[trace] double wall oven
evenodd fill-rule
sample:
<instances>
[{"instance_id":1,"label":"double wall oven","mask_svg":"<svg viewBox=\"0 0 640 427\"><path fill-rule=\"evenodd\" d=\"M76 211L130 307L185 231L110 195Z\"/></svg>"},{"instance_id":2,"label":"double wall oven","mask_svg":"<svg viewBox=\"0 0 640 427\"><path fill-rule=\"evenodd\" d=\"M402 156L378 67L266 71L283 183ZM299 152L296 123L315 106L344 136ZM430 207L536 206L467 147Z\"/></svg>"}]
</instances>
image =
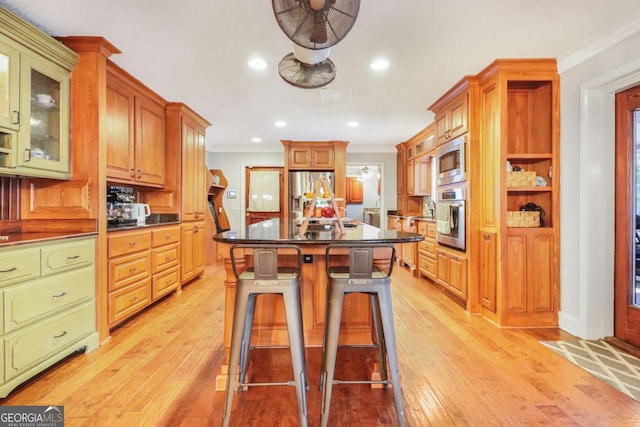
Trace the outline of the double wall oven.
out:
<instances>
[{"instance_id":1,"label":"double wall oven","mask_svg":"<svg viewBox=\"0 0 640 427\"><path fill-rule=\"evenodd\" d=\"M465 186L466 176L465 164L466 136L461 136L440 146L436 150L437 181L438 187L436 203L436 239L439 243L462 251L466 251L466 208ZM454 186L450 184L457 184L460 186Z\"/></svg>"}]
</instances>

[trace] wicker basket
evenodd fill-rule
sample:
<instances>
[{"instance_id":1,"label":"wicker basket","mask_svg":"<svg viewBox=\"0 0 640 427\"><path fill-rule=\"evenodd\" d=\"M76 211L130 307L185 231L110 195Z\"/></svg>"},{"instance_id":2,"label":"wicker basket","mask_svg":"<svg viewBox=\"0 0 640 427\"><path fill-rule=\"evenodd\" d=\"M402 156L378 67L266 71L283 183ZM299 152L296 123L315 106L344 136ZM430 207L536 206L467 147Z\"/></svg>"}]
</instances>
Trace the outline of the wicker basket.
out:
<instances>
[{"instance_id":1,"label":"wicker basket","mask_svg":"<svg viewBox=\"0 0 640 427\"><path fill-rule=\"evenodd\" d=\"M507 172L506 185L509 187L532 187L536 186L536 172L520 171L513 172Z\"/></svg>"},{"instance_id":2,"label":"wicker basket","mask_svg":"<svg viewBox=\"0 0 640 427\"><path fill-rule=\"evenodd\" d=\"M520 227L520 228L529 227L540 227L540 211L507 211L507 227L515 228Z\"/></svg>"}]
</instances>

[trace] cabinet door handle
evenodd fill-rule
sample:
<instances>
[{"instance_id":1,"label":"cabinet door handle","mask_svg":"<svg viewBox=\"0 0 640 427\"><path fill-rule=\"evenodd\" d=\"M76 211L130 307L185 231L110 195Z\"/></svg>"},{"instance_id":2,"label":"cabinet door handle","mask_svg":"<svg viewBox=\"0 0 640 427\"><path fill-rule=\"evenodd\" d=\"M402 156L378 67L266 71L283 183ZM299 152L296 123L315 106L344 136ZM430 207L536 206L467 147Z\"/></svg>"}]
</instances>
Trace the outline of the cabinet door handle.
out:
<instances>
[{"instance_id":1,"label":"cabinet door handle","mask_svg":"<svg viewBox=\"0 0 640 427\"><path fill-rule=\"evenodd\" d=\"M71 260L80 258L80 255L76 255L74 256L69 256L68 255L67 260Z\"/></svg>"},{"instance_id":2,"label":"cabinet door handle","mask_svg":"<svg viewBox=\"0 0 640 427\"><path fill-rule=\"evenodd\" d=\"M29 161L31 160L31 150L29 149L25 149L25 151L26 157L24 161L28 162Z\"/></svg>"},{"instance_id":3,"label":"cabinet door handle","mask_svg":"<svg viewBox=\"0 0 640 427\"><path fill-rule=\"evenodd\" d=\"M483 237L485 241L489 241L491 239L491 235L487 233L485 233L484 232Z\"/></svg>"},{"instance_id":4,"label":"cabinet door handle","mask_svg":"<svg viewBox=\"0 0 640 427\"><path fill-rule=\"evenodd\" d=\"M64 297L66 294L66 292L62 292L62 293L55 295L54 295L51 297L55 299Z\"/></svg>"},{"instance_id":5,"label":"cabinet door handle","mask_svg":"<svg viewBox=\"0 0 640 427\"><path fill-rule=\"evenodd\" d=\"M20 124L20 113L21 112L13 110L13 119L12 124Z\"/></svg>"},{"instance_id":6,"label":"cabinet door handle","mask_svg":"<svg viewBox=\"0 0 640 427\"><path fill-rule=\"evenodd\" d=\"M142 170L140 169L138 169L138 178L141 178L142 176Z\"/></svg>"},{"instance_id":7,"label":"cabinet door handle","mask_svg":"<svg viewBox=\"0 0 640 427\"><path fill-rule=\"evenodd\" d=\"M135 171L134 169L130 169L130 177L134 178L135 176Z\"/></svg>"},{"instance_id":8,"label":"cabinet door handle","mask_svg":"<svg viewBox=\"0 0 640 427\"><path fill-rule=\"evenodd\" d=\"M194 233L197 233L199 231L199 227L198 226L194 226Z\"/></svg>"},{"instance_id":9,"label":"cabinet door handle","mask_svg":"<svg viewBox=\"0 0 640 427\"><path fill-rule=\"evenodd\" d=\"M69 332L65 331L59 335L54 336L53 338L56 339L60 338L66 335L67 335L67 333Z\"/></svg>"},{"instance_id":10,"label":"cabinet door handle","mask_svg":"<svg viewBox=\"0 0 640 427\"><path fill-rule=\"evenodd\" d=\"M15 267L13 267L7 270L0 270L0 273L7 273L12 272L17 270L17 268Z\"/></svg>"}]
</instances>

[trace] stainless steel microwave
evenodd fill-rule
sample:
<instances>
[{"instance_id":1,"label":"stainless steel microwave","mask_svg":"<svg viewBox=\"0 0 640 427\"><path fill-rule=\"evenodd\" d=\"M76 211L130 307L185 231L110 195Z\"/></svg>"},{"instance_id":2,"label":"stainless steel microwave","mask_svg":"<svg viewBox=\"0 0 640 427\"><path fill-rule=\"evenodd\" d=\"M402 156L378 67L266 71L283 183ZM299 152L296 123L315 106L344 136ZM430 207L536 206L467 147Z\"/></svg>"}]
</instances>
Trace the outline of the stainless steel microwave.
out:
<instances>
[{"instance_id":1,"label":"stainless steel microwave","mask_svg":"<svg viewBox=\"0 0 640 427\"><path fill-rule=\"evenodd\" d=\"M465 150L466 136L460 136L436 148L437 185L444 185L466 181L465 160Z\"/></svg>"}]
</instances>

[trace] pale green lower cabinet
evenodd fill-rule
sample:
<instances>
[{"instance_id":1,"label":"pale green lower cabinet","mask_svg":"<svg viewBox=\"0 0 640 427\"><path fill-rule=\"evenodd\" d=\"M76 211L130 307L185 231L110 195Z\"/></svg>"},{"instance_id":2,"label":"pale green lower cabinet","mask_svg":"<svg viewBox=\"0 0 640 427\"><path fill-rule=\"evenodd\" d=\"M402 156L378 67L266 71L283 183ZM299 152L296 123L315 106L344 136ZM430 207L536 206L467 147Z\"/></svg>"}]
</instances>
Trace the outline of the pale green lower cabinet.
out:
<instances>
[{"instance_id":1,"label":"pale green lower cabinet","mask_svg":"<svg viewBox=\"0 0 640 427\"><path fill-rule=\"evenodd\" d=\"M95 288L95 237L67 238L52 242L0 247L0 334L0 397L6 397L15 387L71 354L79 350L90 351L98 347L99 339L96 327Z\"/></svg>"}]
</instances>

